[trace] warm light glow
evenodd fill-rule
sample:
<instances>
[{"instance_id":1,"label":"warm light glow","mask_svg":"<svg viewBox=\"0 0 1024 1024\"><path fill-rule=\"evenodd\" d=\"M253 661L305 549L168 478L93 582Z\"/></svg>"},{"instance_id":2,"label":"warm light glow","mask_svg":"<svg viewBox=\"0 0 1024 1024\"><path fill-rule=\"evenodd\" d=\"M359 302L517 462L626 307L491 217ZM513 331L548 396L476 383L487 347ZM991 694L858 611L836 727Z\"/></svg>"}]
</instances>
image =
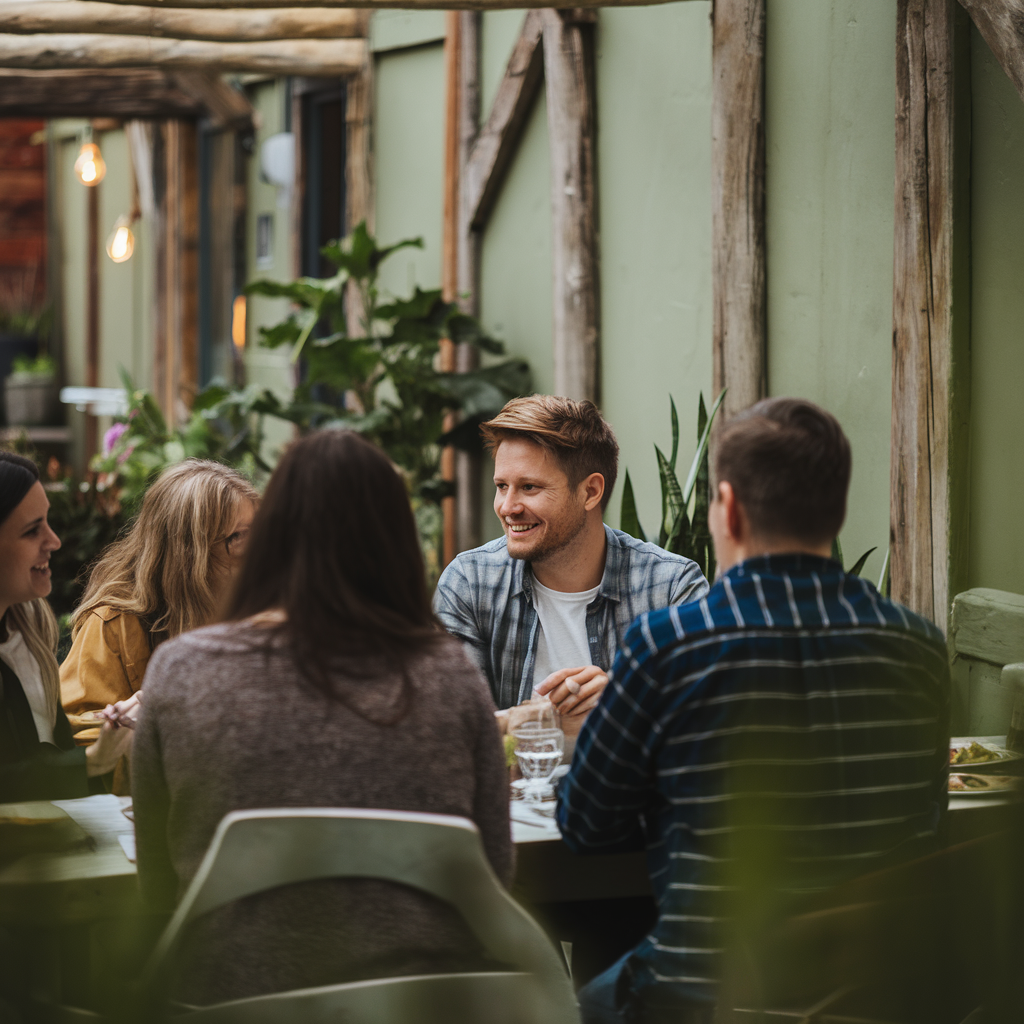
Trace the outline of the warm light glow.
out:
<instances>
[{"instance_id":1,"label":"warm light glow","mask_svg":"<svg viewBox=\"0 0 1024 1024\"><path fill-rule=\"evenodd\" d=\"M128 216L121 216L116 222L113 230L107 241L106 251L111 260L116 263L122 263L126 261L132 256L134 248L134 236L129 225L129 220Z\"/></svg>"},{"instance_id":2,"label":"warm light glow","mask_svg":"<svg viewBox=\"0 0 1024 1024\"><path fill-rule=\"evenodd\" d=\"M91 187L99 184L105 176L106 166L98 146L91 142L85 142L82 147L74 166L75 174L83 184Z\"/></svg>"},{"instance_id":3,"label":"warm light glow","mask_svg":"<svg viewBox=\"0 0 1024 1024\"><path fill-rule=\"evenodd\" d=\"M232 307L232 319L231 334L233 343L238 350L245 348L246 334L246 299L245 295L239 295L234 300Z\"/></svg>"}]
</instances>

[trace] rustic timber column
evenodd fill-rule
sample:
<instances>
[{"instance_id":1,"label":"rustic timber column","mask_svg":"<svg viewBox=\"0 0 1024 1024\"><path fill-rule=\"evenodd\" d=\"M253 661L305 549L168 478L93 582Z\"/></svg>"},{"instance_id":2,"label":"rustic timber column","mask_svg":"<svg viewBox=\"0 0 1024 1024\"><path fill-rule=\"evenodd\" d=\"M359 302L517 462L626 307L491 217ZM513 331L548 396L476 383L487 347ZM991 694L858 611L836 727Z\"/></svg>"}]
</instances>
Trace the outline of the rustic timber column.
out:
<instances>
[{"instance_id":1,"label":"rustic timber column","mask_svg":"<svg viewBox=\"0 0 1024 1024\"><path fill-rule=\"evenodd\" d=\"M968 12L1003 69L1024 100L1024 0L959 0Z\"/></svg>"},{"instance_id":2,"label":"rustic timber column","mask_svg":"<svg viewBox=\"0 0 1024 1024\"><path fill-rule=\"evenodd\" d=\"M970 373L969 356L970 308L968 194L970 115L968 23L955 0L899 0L897 7L895 217L893 329L891 499L891 568L893 597L945 629L952 596L966 583Z\"/></svg>"},{"instance_id":3,"label":"rustic timber column","mask_svg":"<svg viewBox=\"0 0 1024 1024\"><path fill-rule=\"evenodd\" d=\"M100 247L99 222L99 184L87 188L87 256L86 260L87 274L86 303L86 364L85 383L87 387L99 387L99 353L100 343L99 312L100 296L99 273ZM88 412L85 418L85 428L86 468L98 449L98 417Z\"/></svg>"},{"instance_id":4,"label":"rustic timber column","mask_svg":"<svg viewBox=\"0 0 1024 1024\"><path fill-rule=\"evenodd\" d=\"M599 294L596 214L596 178L594 56L595 11L571 10L546 10L543 25L543 50L549 133L553 227L554 382L556 393L573 399L599 401Z\"/></svg>"},{"instance_id":5,"label":"rustic timber column","mask_svg":"<svg viewBox=\"0 0 1024 1024\"><path fill-rule=\"evenodd\" d=\"M372 110L373 112L373 56L367 47L366 58L360 73L346 79L346 154L345 163L346 185L346 206L345 217L346 231L350 232L361 222L365 221L368 231L373 234L374 224ZM351 283L346 294L346 316L348 333L355 338L363 334L362 322L363 312L358 289Z\"/></svg>"},{"instance_id":6,"label":"rustic timber column","mask_svg":"<svg viewBox=\"0 0 1024 1024\"><path fill-rule=\"evenodd\" d=\"M723 409L726 418L752 404L766 394L765 124L764 109L765 0L715 0L713 5L712 192L713 243L713 392L729 387Z\"/></svg>"},{"instance_id":7,"label":"rustic timber column","mask_svg":"<svg viewBox=\"0 0 1024 1024\"><path fill-rule=\"evenodd\" d=\"M458 207L457 298L463 311L469 315L479 316L479 302L478 297L481 232L473 229L463 184L471 150L479 132L480 114L480 37L481 15L480 11L463 11L460 15L460 55L458 116L459 132L458 162L459 166ZM479 454L456 450L455 457L456 493L455 497L456 543L457 550L465 550L478 546L481 541L481 459ZM460 373L475 369L478 364L478 352L472 345L462 344L456 349L456 368Z\"/></svg>"}]
</instances>

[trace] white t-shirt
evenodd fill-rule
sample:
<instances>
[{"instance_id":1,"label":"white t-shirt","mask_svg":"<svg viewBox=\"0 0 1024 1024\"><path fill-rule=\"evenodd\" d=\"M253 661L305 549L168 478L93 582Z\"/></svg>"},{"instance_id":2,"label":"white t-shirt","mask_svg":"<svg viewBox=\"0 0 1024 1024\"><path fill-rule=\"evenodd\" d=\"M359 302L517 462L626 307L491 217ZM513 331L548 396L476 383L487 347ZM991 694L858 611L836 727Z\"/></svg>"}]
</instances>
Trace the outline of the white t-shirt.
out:
<instances>
[{"instance_id":1,"label":"white t-shirt","mask_svg":"<svg viewBox=\"0 0 1024 1024\"><path fill-rule=\"evenodd\" d=\"M8 626L8 640L0 645L0 657L14 672L18 676L32 712L40 742L54 744L53 722L49 720L45 690L39 665L35 658L25 643L22 633Z\"/></svg>"},{"instance_id":2,"label":"white t-shirt","mask_svg":"<svg viewBox=\"0 0 1024 1024\"><path fill-rule=\"evenodd\" d=\"M586 610L598 593L600 586L583 592L565 593L546 588L534 579L533 584L534 605L538 615L539 625L533 683L535 687L552 673L560 669L590 665L592 661L586 626Z\"/></svg>"}]
</instances>

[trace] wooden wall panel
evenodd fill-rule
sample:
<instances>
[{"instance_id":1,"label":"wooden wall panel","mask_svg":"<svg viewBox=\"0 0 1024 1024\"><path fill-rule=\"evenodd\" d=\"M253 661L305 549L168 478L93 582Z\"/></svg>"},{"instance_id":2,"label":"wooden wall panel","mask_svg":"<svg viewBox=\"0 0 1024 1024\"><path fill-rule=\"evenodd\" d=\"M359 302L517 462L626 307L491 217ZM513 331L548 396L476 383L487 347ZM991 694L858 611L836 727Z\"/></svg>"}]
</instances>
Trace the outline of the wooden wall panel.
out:
<instances>
[{"instance_id":1,"label":"wooden wall panel","mask_svg":"<svg viewBox=\"0 0 1024 1024\"><path fill-rule=\"evenodd\" d=\"M31 136L44 127L44 122L36 120L0 120L0 304L7 306L34 306L44 301L46 280L46 219L45 208L46 186L46 145L32 145Z\"/></svg>"},{"instance_id":2,"label":"wooden wall panel","mask_svg":"<svg viewBox=\"0 0 1024 1024\"><path fill-rule=\"evenodd\" d=\"M970 144L969 25L956 0L899 0L897 8L895 214L890 535L893 597L945 629L952 596L966 584L967 546L968 431L970 388L969 150Z\"/></svg>"}]
</instances>

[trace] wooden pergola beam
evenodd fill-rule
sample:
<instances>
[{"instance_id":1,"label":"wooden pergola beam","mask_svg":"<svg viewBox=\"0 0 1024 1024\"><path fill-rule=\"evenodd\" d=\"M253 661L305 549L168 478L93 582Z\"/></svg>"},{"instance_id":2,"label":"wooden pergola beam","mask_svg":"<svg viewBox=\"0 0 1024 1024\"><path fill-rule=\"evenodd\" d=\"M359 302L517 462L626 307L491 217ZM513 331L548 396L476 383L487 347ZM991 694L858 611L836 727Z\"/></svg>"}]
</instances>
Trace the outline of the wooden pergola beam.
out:
<instances>
[{"instance_id":1,"label":"wooden pergola beam","mask_svg":"<svg viewBox=\"0 0 1024 1024\"><path fill-rule=\"evenodd\" d=\"M895 203L890 530L892 596L945 629L952 596L966 584L967 553L970 372L969 160L970 148L969 25L956 0L897 0Z\"/></svg>"},{"instance_id":2,"label":"wooden pergola beam","mask_svg":"<svg viewBox=\"0 0 1024 1024\"><path fill-rule=\"evenodd\" d=\"M88 33L232 42L310 38L361 38L366 36L368 12L344 8L270 9L249 11L168 9L82 0L42 0L38 2L0 3L0 32L14 34L53 34Z\"/></svg>"},{"instance_id":3,"label":"wooden pergola beam","mask_svg":"<svg viewBox=\"0 0 1024 1024\"><path fill-rule=\"evenodd\" d=\"M242 129L252 126L254 119L254 110L244 93L228 84L220 75L208 71L195 70L170 72L171 76L181 91L195 98L202 106L214 127Z\"/></svg>"},{"instance_id":4,"label":"wooden pergola beam","mask_svg":"<svg viewBox=\"0 0 1024 1024\"><path fill-rule=\"evenodd\" d=\"M256 72L274 75L345 76L358 73L364 62L367 44L362 40L282 40L271 46L256 42L225 43L191 40L177 40L127 36L80 34L20 36L0 34L0 67L34 69L83 69L143 67L169 69L207 70L221 72Z\"/></svg>"},{"instance_id":5,"label":"wooden pergola beam","mask_svg":"<svg viewBox=\"0 0 1024 1024\"><path fill-rule=\"evenodd\" d=\"M215 122L227 108L229 99L247 123L251 122L252 110L244 96L223 82L208 88L206 101L195 79L205 77L201 72L167 72L149 69L78 71L16 71L0 69L0 117L113 117L124 120L145 119L194 118L211 115ZM216 112L208 105L215 91L220 96ZM230 90L231 98L225 95L223 90Z\"/></svg>"},{"instance_id":6,"label":"wooden pergola beam","mask_svg":"<svg viewBox=\"0 0 1024 1024\"><path fill-rule=\"evenodd\" d=\"M464 170L462 188L463 204L470 229L480 231L485 225L499 193L504 175L514 155L530 109L543 80L543 14L532 10L527 16L509 60L486 123L476 136L469 153Z\"/></svg>"},{"instance_id":7,"label":"wooden pergola beam","mask_svg":"<svg viewBox=\"0 0 1024 1024\"><path fill-rule=\"evenodd\" d=\"M551 166L554 388L557 394L578 400L600 401L599 334L600 297L598 267L596 188L596 125L594 33L596 17L592 11L547 9L543 13L543 49Z\"/></svg>"},{"instance_id":8,"label":"wooden pergola beam","mask_svg":"<svg viewBox=\"0 0 1024 1024\"><path fill-rule=\"evenodd\" d=\"M288 6L295 8L318 7L341 7L372 10L400 9L405 10L474 10L539 9L545 6L544 0L354 0L296 0ZM281 0L109 0L115 3L128 3L159 7L163 9L174 7L197 9L214 9L225 8L244 9L281 6ZM648 6L652 3L664 3L672 0L585 0L576 4L574 9L596 9L600 7L621 7Z\"/></svg>"},{"instance_id":9,"label":"wooden pergola beam","mask_svg":"<svg viewBox=\"0 0 1024 1024\"><path fill-rule=\"evenodd\" d=\"M729 388L723 408L727 418L763 397L766 391L767 298L766 275L764 74L765 70L765 0L716 0L713 6L712 95L713 394Z\"/></svg>"},{"instance_id":10,"label":"wooden pergola beam","mask_svg":"<svg viewBox=\"0 0 1024 1024\"><path fill-rule=\"evenodd\" d=\"M1022 99L1024 99L1024 0L960 0L1003 69L1015 86Z\"/></svg>"}]
</instances>

